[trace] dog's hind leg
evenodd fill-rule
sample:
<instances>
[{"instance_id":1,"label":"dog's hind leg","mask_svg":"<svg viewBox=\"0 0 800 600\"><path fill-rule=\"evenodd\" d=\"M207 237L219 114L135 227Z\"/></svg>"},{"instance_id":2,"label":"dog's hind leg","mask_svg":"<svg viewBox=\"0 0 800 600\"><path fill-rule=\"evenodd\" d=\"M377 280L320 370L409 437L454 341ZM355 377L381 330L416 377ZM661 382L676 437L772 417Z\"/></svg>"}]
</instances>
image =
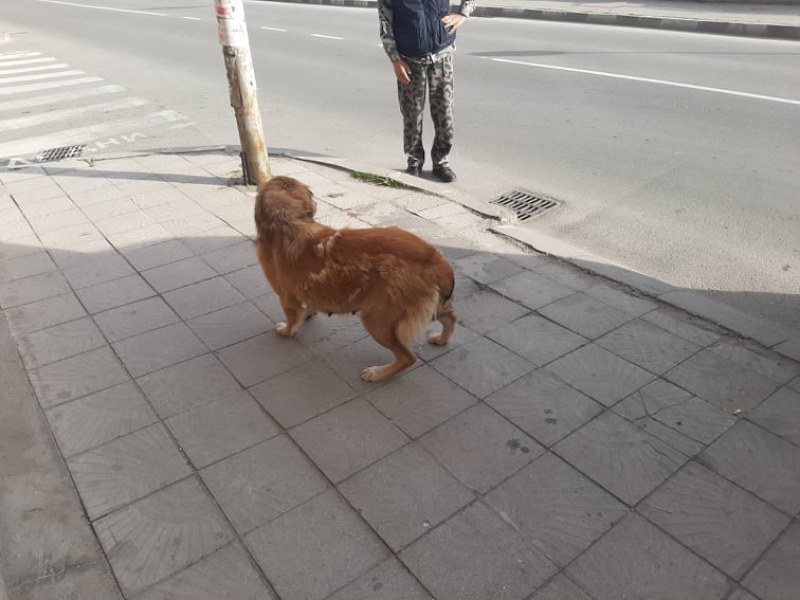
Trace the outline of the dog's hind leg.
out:
<instances>
[{"instance_id":1,"label":"dog's hind leg","mask_svg":"<svg viewBox=\"0 0 800 600\"><path fill-rule=\"evenodd\" d=\"M436 345L446 345L449 341L454 331L457 320L457 316L453 308L452 298L449 298L438 306L436 319L443 325L442 333L430 335L428 339L429 343Z\"/></svg>"},{"instance_id":2,"label":"dog's hind leg","mask_svg":"<svg viewBox=\"0 0 800 600\"><path fill-rule=\"evenodd\" d=\"M372 366L364 369L361 375L363 381L376 382L385 380L408 368L416 361L416 357L408 346L408 341L400 339L397 331L402 317L393 319L383 311L367 314L362 313L362 321L367 332L380 344L391 351L396 359L391 363L378 366Z\"/></svg>"}]
</instances>

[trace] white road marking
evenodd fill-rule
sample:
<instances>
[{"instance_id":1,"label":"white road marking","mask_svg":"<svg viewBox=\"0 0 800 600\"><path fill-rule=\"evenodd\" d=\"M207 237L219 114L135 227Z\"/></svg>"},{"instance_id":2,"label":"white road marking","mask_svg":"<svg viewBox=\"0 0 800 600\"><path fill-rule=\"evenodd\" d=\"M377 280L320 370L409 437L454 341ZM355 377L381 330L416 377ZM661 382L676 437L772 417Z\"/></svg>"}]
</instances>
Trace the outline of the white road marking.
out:
<instances>
[{"instance_id":1,"label":"white road marking","mask_svg":"<svg viewBox=\"0 0 800 600\"><path fill-rule=\"evenodd\" d=\"M312 37L322 38L326 39L343 40L344 40L344 38L335 36L324 35L320 34L311 34Z\"/></svg>"},{"instance_id":2,"label":"white road marking","mask_svg":"<svg viewBox=\"0 0 800 600\"><path fill-rule=\"evenodd\" d=\"M74 79L63 81L45 82L41 83L10 87L4 88L0 87L0 96L37 91L81 84L103 81L101 77L84 77L82 78Z\"/></svg>"},{"instance_id":3,"label":"white road marking","mask_svg":"<svg viewBox=\"0 0 800 600\"><path fill-rule=\"evenodd\" d=\"M15 60L21 58L28 58L32 57L41 56L40 52L19 51L10 53L0 54L0 61L11 60Z\"/></svg>"},{"instance_id":4,"label":"white road marking","mask_svg":"<svg viewBox=\"0 0 800 600\"><path fill-rule=\"evenodd\" d=\"M0 75L10 75L40 71L59 69L67 68L70 65L63 63L58 63L54 64L45 65L21 68L11 69L4 69L0 70ZM0 64L0 66L6 66L1 64Z\"/></svg>"},{"instance_id":5,"label":"white road marking","mask_svg":"<svg viewBox=\"0 0 800 600\"><path fill-rule=\"evenodd\" d=\"M287 30L285 29L277 28L262 26L261 29L264 30L279 32L286 32Z\"/></svg>"},{"instance_id":6,"label":"white road marking","mask_svg":"<svg viewBox=\"0 0 800 600\"><path fill-rule=\"evenodd\" d=\"M184 115L172 110L166 110L153 113L138 119L123 119L104 122L88 126L54 132L40 136L32 137L0 144L0 156L21 156L39 151L48 148L87 143L102 137L117 135L127 131L135 131L181 121L187 119Z\"/></svg>"},{"instance_id":7,"label":"white road marking","mask_svg":"<svg viewBox=\"0 0 800 600\"><path fill-rule=\"evenodd\" d=\"M36 75L31 75L12 77L0 78L0 87L10 83L16 83L30 81L35 81L45 79L78 75L83 75L85 72L78 70L70 70L53 73L49 73Z\"/></svg>"},{"instance_id":8,"label":"white road marking","mask_svg":"<svg viewBox=\"0 0 800 600\"><path fill-rule=\"evenodd\" d=\"M82 89L30 98L0 102L0 111L7 111L51 104L83 98L126 91L125 88L119 85L107 85L94 88Z\"/></svg>"},{"instance_id":9,"label":"white road marking","mask_svg":"<svg viewBox=\"0 0 800 600\"><path fill-rule=\"evenodd\" d=\"M51 111L38 114L19 117L4 120L0 120L0 131L5 131L30 127L96 112L107 112L142 106L150 103L146 99L135 97L131 97L115 101Z\"/></svg>"},{"instance_id":10,"label":"white road marking","mask_svg":"<svg viewBox=\"0 0 800 600\"><path fill-rule=\"evenodd\" d=\"M0 61L0 66L4 67L19 66L32 64L36 64L46 62L54 62L58 59L51 57L44 58L30 58L22 60L4 60Z\"/></svg>"},{"instance_id":11,"label":"white road marking","mask_svg":"<svg viewBox=\"0 0 800 600\"><path fill-rule=\"evenodd\" d=\"M586 74L661 85L718 93L755 99L795 105L800 105L800 100L751 93L727 89L689 84L672 81L641 77L607 72L581 69L506 59L490 58L490 60L497 62L554 70Z\"/></svg>"},{"instance_id":12,"label":"white road marking","mask_svg":"<svg viewBox=\"0 0 800 600\"><path fill-rule=\"evenodd\" d=\"M199 21L202 19L197 17L182 16L181 18L186 20Z\"/></svg>"},{"instance_id":13,"label":"white road marking","mask_svg":"<svg viewBox=\"0 0 800 600\"><path fill-rule=\"evenodd\" d=\"M67 2L59 0L36 0L34 1L56 4L76 7L93 9L135 14L153 16L167 17L167 14L154 12L132 10L128 9L124 9L93 5L89 5Z\"/></svg>"}]
</instances>

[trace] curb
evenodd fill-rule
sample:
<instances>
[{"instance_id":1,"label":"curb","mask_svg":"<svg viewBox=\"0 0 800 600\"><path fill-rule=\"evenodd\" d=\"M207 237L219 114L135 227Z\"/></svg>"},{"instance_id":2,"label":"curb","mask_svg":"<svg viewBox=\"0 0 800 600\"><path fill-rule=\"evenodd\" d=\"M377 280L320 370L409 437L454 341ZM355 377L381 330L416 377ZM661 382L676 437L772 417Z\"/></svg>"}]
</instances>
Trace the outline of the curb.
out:
<instances>
[{"instance_id":1,"label":"curb","mask_svg":"<svg viewBox=\"0 0 800 600\"><path fill-rule=\"evenodd\" d=\"M675 307L722 327L737 335L752 339L767 348L791 359L800 361L800 337L787 334L766 321L752 317L732 307L708 298L698 292L674 286L604 258L597 256L535 230L517 225L516 219L509 211L480 201L463 192L450 188L446 185L407 175L403 172L381 168L341 158L284 149L270 149L272 155L319 164L347 171L367 171L399 180L411 189L447 198L484 217L498 222L489 228L490 232L509 239L537 252L564 261L581 269L634 289L665 304Z\"/></svg>"},{"instance_id":2,"label":"curb","mask_svg":"<svg viewBox=\"0 0 800 600\"><path fill-rule=\"evenodd\" d=\"M691 18L646 16L603 13L591 13L545 9L528 9L508 7L484 7L478 6L471 15L477 17L497 17L538 20L561 21L579 23L661 29L688 32L753 37L761 37L794 40L800 40L800 26L769 24L762 24ZM261 0L274 2L366 8L377 8L377 0Z\"/></svg>"}]
</instances>

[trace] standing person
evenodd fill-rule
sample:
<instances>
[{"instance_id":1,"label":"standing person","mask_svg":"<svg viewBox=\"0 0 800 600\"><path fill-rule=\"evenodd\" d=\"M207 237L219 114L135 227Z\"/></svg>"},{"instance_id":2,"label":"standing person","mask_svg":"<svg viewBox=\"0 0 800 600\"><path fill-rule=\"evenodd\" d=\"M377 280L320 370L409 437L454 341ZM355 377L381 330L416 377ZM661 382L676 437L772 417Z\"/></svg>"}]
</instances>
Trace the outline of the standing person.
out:
<instances>
[{"instance_id":1,"label":"standing person","mask_svg":"<svg viewBox=\"0 0 800 600\"><path fill-rule=\"evenodd\" d=\"M393 65L398 84L398 93L404 128L404 150L408 160L407 174L420 175L426 154L422 143L422 132L426 87L429 91L431 116L434 124L435 135L431 153L433 175L444 182L452 182L457 178L449 164L449 155L453 141L453 120L454 56L456 32L475 8L476 0L461 0L459 13L449 14L449 0L378 0L380 35L385 50Z\"/></svg>"}]
</instances>

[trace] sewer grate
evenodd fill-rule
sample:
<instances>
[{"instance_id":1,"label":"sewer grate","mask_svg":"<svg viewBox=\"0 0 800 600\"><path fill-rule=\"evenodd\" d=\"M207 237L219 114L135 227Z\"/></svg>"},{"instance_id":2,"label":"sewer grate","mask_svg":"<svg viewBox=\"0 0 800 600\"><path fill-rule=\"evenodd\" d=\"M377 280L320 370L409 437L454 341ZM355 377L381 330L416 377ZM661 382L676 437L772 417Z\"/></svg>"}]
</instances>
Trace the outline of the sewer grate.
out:
<instances>
[{"instance_id":1,"label":"sewer grate","mask_svg":"<svg viewBox=\"0 0 800 600\"><path fill-rule=\"evenodd\" d=\"M41 151L36 155L35 160L38 162L51 162L61 160L67 158L72 158L81 155L86 147L85 143L84 145L76 145L53 148Z\"/></svg>"},{"instance_id":2,"label":"sewer grate","mask_svg":"<svg viewBox=\"0 0 800 600\"><path fill-rule=\"evenodd\" d=\"M539 196L528 192L517 190L513 190L489 202L503 206L512 210L520 221L525 221L535 217L539 217L544 213L560 205L559 201Z\"/></svg>"}]
</instances>

